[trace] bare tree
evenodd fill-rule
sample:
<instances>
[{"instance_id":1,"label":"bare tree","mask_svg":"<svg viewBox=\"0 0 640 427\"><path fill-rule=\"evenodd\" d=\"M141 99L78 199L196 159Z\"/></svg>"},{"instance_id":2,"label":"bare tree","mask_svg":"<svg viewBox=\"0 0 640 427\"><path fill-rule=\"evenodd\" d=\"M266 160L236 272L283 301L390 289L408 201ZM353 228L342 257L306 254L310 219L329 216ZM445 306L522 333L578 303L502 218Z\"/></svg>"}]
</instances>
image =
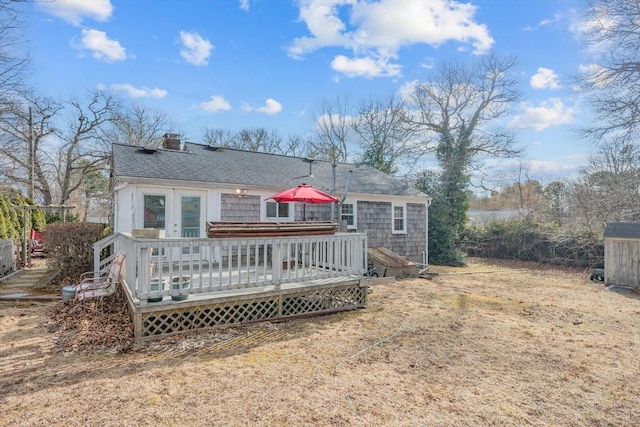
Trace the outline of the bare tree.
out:
<instances>
[{"instance_id":1,"label":"bare tree","mask_svg":"<svg viewBox=\"0 0 640 427\"><path fill-rule=\"evenodd\" d=\"M496 122L508 115L511 106L518 98L516 83L511 74L516 63L515 58L503 58L493 55L481 59L474 67L453 63L443 64L430 80L416 84L415 89L411 95L411 100L416 109L414 122L422 131L425 148L435 151L441 170L442 193L449 205L450 214L448 218L449 225L459 230L464 224L468 202L465 190L469 181L469 171L480 164L480 159L488 157L513 157L520 154L511 132L496 126Z\"/></svg>"},{"instance_id":2,"label":"bare tree","mask_svg":"<svg viewBox=\"0 0 640 427\"><path fill-rule=\"evenodd\" d=\"M0 175L13 184L23 187L36 199L45 204L66 204L72 193L82 185L85 178L96 171L106 169L110 150L103 139L105 127L109 126L113 117L119 110L119 101L110 95L100 91L92 91L86 100L73 99L66 101L60 101L50 98L28 94L20 100L16 98L4 112L0 125Z\"/></svg>"},{"instance_id":3,"label":"bare tree","mask_svg":"<svg viewBox=\"0 0 640 427\"><path fill-rule=\"evenodd\" d=\"M588 0L582 34L590 52L594 53L594 62L581 77L581 83L591 96L591 102L599 120L584 130L584 135L598 142L610 137L622 138L626 142L635 140L637 133L640 128L640 50L640 0Z\"/></svg>"},{"instance_id":4,"label":"bare tree","mask_svg":"<svg viewBox=\"0 0 640 427\"><path fill-rule=\"evenodd\" d=\"M290 135L282 141L280 148L281 154L285 155L301 157L315 157L311 150L311 140L302 136L296 135Z\"/></svg>"},{"instance_id":5,"label":"bare tree","mask_svg":"<svg viewBox=\"0 0 640 427\"><path fill-rule=\"evenodd\" d=\"M156 148L161 143L163 135L168 132L174 133L175 126L165 113L150 110L142 106L134 105L127 109L116 113L111 120L111 126L105 128L105 133L103 140L108 144L106 148L108 149L112 143L117 143Z\"/></svg>"},{"instance_id":6,"label":"bare tree","mask_svg":"<svg viewBox=\"0 0 640 427\"><path fill-rule=\"evenodd\" d=\"M216 146L233 148L250 151L296 156L303 156L308 150L309 142L301 137L293 135L286 138L281 137L277 131L269 131L263 128L245 128L236 133L226 130L210 128L206 128L203 135L203 139L206 144Z\"/></svg>"},{"instance_id":7,"label":"bare tree","mask_svg":"<svg viewBox=\"0 0 640 427\"><path fill-rule=\"evenodd\" d=\"M396 174L400 165L405 166L408 172L413 168L423 152L423 148L416 138L417 128L409 118L409 114L403 101L392 95L384 100L371 98L366 102L362 102L358 113L352 122L352 129L360 138L360 145L361 153L359 162L370 165L388 174Z\"/></svg>"},{"instance_id":8,"label":"bare tree","mask_svg":"<svg viewBox=\"0 0 640 427\"><path fill-rule=\"evenodd\" d=\"M237 135L230 131L226 130L208 127L204 130L203 137L203 141L208 145L222 147L236 147L236 139Z\"/></svg>"},{"instance_id":9,"label":"bare tree","mask_svg":"<svg viewBox=\"0 0 640 427\"><path fill-rule=\"evenodd\" d=\"M28 93L23 99L14 98L12 103L8 104L0 121L0 154L2 154L0 162L0 175L13 184L26 189L30 198L38 199L41 203L52 204L55 189L50 167L52 163L50 143L56 132L54 122L62 113L64 109L63 104L51 98L34 96Z\"/></svg>"},{"instance_id":10,"label":"bare tree","mask_svg":"<svg viewBox=\"0 0 640 427\"><path fill-rule=\"evenodd\" d=\"M349 113L349 103L347 98L338 98L332 103L326 100L322 100L319 110L314 119L314 128L318 139L312 143L311 151L318 153L319 157L328 160L335 162L345 162L348 158L348 138L352 125L352 119Z\"/></svg>"},{"instance_id":11,"label":"bare tree","mask_svg":"<svg viewBox=\"0 0 640 427\"><path fill-rule=\"evenodd\" d=\"M282 141L282 137L275 131L270 132L263 128L246 128L239 131L236 141L237 145L236 148L238 148L250 151L272 153L278 151L280 145Z\"/></svg>"},{"instance_id":12,"label":"bare tree","mask_svg":"<svg viewBox=\"0 0 640 427\"><path fill-rule=\"evenodd\" d=\"M73 99L67 102L67 111L68 122L67 126L56 134L60 142L53 166L56 173L56 181L59 192L58 204L65 204L73 192L82 186L85 176L106 167L105 163L111 152L105 150L103 126L108 126L115 117L119 116L120 106L119 100L107 92L94 91L89 94L88 99L84 101Z\"/></svg>"},{"instance_id":13,"label":"bare tree","mask_svg":"<svg viewBox=\"0 0 640 427\"><path fill-rule=\"evenodd\" d=\"M602 231L605 223L609 221L635 221L640 220L640 151L636 145L627 143L623 138L615 141L602 144L597 154L591 157L588 166L581 170L579 176L571 181L569 187L569 207L572 219L580 225L588 227L591 231Z\"/></svg>"},{"instance_id":14,"label":"bare tree","mask_svg":"<svg viewBox=\"0 0 640 427\"><path fill-rule=\"evenodd\" d=\"M0 102L5 103L11 101L14 94L21 91L23 87L24 77L25 70L29 63L24 34L24 24L22 20L23 12L20 8L20 5L27 2L22 0L0 0Z\"/></svg>"}]
</instances>

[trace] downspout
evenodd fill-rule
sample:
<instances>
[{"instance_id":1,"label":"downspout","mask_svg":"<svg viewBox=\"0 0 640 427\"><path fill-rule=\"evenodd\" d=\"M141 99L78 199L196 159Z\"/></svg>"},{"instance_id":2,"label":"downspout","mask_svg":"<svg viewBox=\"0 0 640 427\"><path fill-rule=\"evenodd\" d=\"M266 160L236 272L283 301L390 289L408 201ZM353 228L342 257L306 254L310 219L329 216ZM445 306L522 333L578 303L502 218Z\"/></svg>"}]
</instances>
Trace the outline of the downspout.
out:
<instances>
[{"instance_id":1,"label":"downspout","mask_svg":"<svg viewBox=\"0 0 640 427\"><path fill-rule=\"evenodd\" d=\"M428 247L429 243L429 235L428 231L429 221L429 208L433 199L428 197L426 205L426 228L425 232L426 238L426 243L423 262L424 264L424 268L427 269L429 265L429 251Z\"/></svg>"},{"instance_id":2,"label":"downspout","mask_svg":"<svg viewBox=\"0 0 640 427\"><path fill-rule=\"evenodd\" d=\"M336 171L337 163L335 159L334 158L332 165L332 184L331 195L335 197L336 189ZM336 221L336 217L335 212L336 209L335 202L331 202L331 221L334 222Z\"/></svg>"}]
</instances>

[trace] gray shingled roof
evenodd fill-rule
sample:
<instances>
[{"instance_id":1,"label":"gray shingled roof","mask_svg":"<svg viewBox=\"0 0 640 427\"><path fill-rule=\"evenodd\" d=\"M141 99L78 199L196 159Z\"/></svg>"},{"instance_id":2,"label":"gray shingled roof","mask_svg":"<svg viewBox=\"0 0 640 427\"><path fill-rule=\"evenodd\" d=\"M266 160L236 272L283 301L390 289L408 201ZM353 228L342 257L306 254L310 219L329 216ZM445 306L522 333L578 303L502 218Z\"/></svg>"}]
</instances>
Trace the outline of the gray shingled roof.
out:
<instances>
[{"instance_id":1,"label":"gray shingled roof","mask_svg":"<svg viewBox=\"0 0 640 427\"><path fill-rule=\"evenodd\" d=\"M213 149L205 145L186 143L185 151L168 150L162 149L150 152L136 146L119 144L113 144L113 171L115 176L202 182L221 184L268 187L276 189L286 189L302 183L306 183L325 190L330 190L332 179L332 164L326 161L314 160L311 165L312 176L309 176L310 164L304 158L246 151L228 148ZM380 194L427 198L426 194L414 188L402 181L366 165L338 164L336 168L336 190L343 191L349 171L353 171L350 181L349 192L369 194Z\"/></svg>"},{"instance_id":2,"label":"gray shingled roof","mask_svg":"<svg viewBox=\"0 0 640 427\"><path fill-rule=\"evenodd\" d=\"M605 238L619 238L640 239L640 223L634 222L611 222L606 224L604 235Z\"/></svg>"}]
</instances>

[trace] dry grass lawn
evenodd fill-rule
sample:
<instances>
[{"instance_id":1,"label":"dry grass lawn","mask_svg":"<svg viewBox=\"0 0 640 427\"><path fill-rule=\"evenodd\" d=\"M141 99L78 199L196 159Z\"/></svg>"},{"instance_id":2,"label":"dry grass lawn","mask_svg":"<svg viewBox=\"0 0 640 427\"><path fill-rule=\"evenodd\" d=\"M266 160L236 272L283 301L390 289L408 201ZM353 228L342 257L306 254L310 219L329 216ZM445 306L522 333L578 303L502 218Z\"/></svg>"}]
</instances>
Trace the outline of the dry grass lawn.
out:
<instances>
[{"instance_id":1,"label":"dry grass lawn","mask_svg":"<svg viewBox=\"0 0 640 427\"><path fill-rule=\"evenodd\" d=\"M47 312L40 303L1 303L0 310L0 424L4 426L213 426L525 426L640 426L640 301L637 294L612 291L588 280L587 274L549 269L524 269L474 263L465 268L445 269L435 280L409 279L373 288L367 309L316 318L219 330L147 344L125 354L104 353L82 354L56 351L57 333L47 331Z\"/></svg>"}]
</instances>

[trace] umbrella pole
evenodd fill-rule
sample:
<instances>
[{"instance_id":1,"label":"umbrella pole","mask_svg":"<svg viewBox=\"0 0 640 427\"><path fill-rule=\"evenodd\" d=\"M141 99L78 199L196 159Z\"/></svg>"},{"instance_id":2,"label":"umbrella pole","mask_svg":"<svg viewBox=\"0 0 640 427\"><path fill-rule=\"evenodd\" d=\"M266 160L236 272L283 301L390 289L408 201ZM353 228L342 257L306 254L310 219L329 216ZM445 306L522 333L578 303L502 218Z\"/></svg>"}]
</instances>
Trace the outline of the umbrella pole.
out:
<instances>
[{"instance_id":1,"label":"umbrella pole","mask_svg":"<svg viewBox=\"0 0 640 427\"><path fill-rule=\"evenodd\" d=\"M303 221L306 221L306 204L307 203L303 202Z\"/></svg>"}]
</instances>

